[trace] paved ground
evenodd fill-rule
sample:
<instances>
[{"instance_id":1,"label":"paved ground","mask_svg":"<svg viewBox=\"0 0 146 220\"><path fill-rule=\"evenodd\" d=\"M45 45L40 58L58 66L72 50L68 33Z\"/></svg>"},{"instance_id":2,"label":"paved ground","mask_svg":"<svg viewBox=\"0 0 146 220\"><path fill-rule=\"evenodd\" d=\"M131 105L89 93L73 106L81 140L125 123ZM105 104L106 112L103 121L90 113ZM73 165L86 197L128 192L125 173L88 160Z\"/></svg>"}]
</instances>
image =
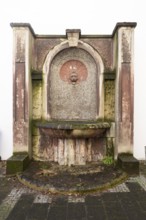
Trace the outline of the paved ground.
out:
<instances>
[{"instance_id":1,"label":"paved ground","mask_svg":"<svg viewBox=\"0 0 146 220\"><path fill-rule=\"evenodd\" d=\"M131 177L123 183L115 187L101 193L97 193L85 195L81 196L82 195L60 195L44 194L30 189L25 187L18 182L15 178L5 178L4 174L0 174L0 220L56 220L117 220L146 220L146 165L144 165L140 175L135 177Z\"/></svg>"}]
</instances>

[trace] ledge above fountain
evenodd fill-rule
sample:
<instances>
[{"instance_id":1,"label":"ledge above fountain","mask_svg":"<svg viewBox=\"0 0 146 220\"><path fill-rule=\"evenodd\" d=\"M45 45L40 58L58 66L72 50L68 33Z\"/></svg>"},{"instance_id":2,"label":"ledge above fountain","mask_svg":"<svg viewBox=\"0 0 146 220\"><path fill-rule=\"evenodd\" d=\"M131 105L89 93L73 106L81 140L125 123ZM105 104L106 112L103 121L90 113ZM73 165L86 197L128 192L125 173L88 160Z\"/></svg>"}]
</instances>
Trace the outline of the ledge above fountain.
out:
<instances>
[{"instance_id":1,"label":"ledge above fountain","mask_svg":"<svg viewBox=\"0 0 146 220\"><path fill-rule=\"evenodd\" d=\"M50 120L52 121L40 121L36 123L36 127L38 127L40 131L40 132L53 138L86 138L101 137L105 134L106 130L110 128L110 123L108 122L90 121L59 121L53 120L55 121Z\"/></svg>"}]
</instances>

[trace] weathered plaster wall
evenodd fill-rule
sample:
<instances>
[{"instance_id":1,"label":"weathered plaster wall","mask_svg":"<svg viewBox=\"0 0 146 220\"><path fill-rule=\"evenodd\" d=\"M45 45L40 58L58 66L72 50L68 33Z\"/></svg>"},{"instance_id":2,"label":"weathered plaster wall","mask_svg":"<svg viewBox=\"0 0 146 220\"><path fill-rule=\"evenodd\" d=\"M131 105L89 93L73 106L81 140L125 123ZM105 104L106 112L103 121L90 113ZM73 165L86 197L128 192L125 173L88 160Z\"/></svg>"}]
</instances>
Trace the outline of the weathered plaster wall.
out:
<instances>
[{"instance_id":1,"label":"weathered plaster wall","mask_svg":"<svg viewBox=\"0 0 146 220\"><path fill-rule=\"evenodd\" d=\"M105 39L103 35L103 38L98 37L96 38L89 38L91 39L84 38L82 39L81 37L82 40L92 46L100 55L103 61L105 66L105 70L108 70L113 68L113 41L114 40L110 39L110 36L106 38Z\"/></svg>"},{"instance_id":2,"label":"weathered plaster wall","mask_svg":"<svg viewBox=\"0 0 146 220\"><path fill-rule=\"evenodd\" d=\"M13 142L14 152L28 152L28 153L31 158L31 136L32 138L31 131L32 108L32 90L31 67L35 64L34 57L34 37L28 26L18 27L16 24L15 28L12 23L13 30L14 42L13 66L13 102Z\"/></svg>"},{"instance_id":3,"label":"weathered plaster wall","mask_svg":"<svg viewBox=\"0 0 146 220\"><path fill-rule=\"evenodd\" d=\"M37 159L56 161L63 165L80 164L85 164L89 157L93 161L99 160L111 151L116 152L116 154L124 152L133 153L133 56L133 30L137 23L119 23L115 28L112 35L106 36L82 36L79 29L66 30L66 37L56 36L50 38L46 36L42 37L36 36L29 24L11 24L14 29L15 36L14 67L14 151L27 151L30 157L32 156ZM47 130L42 128L33 130L33 139L32 136L32 126L35 119L44 120L52 119L65 120L106 120L115 122L115 126L112 125L108 132L95 138L92 137L89 145L88 138L69 137L71 138L53 136L53 137L48 136Z\"/></svg>"},{"instance_id":4,"label":"weathered plaster wall","mask_svg":"<svg viewBox=\"0 0 146 220\"><path fill-rule=\"evenodd\" d=\"M133 79L134 75L133 66L133 42L134 26L132 27L122 27L118 29L117 35L118 39L117 52L117 64L118 68L116 74L117 75L116 80L116 103L115 107L116 111L116 118L115 116L116 124L116 144L118 152L119 153L125 152L129 153L133 153L133 117L134 113L133 104L134 97L133 96L133 83L134 83Z\"/></svg>"},{"instance_id":5,"label":"weathered plaster wall","mask_svg":"<svg viewBox=\"0 0 146 220\"><path fill-rule=\"evenodd\" d=\"M108 148L109 148L108 153L111 152L111 148L110 141L112 139L108 139L101 137L102 138L78 139L65 139L49 138L48 135L45 135L45 129L43 132L43 129L41 135L40 135L38 130L34 128L33 133L33 157L35 160L50 161L58 162L61 165L83 165L87 163L85 162L96 162L102 160L106 154L106 145L108 140Z\"/></svg>"},{"instance_id":6,"label":"weathered plaster wall","mask_svg":"<svg viewBox=\"0 0 146 220\"><path fill-rule=\"evenodd\" d=\"M38 80L34 80L32 83L32 118L33 120L40 119L42 116L42 81Z\"/></svg>"},{"instance_id":7,"label":"weathered plaster wall","mask_svg":"<svg viewBox=\"0 0 146 220\"><path fill-rule=\"evenodd\" d=\"M104 114L105 120L108 119L106 120L114 121L115 119L115 80L105 80L104 82L105 94L104 92L105 96L105 99L104 97L105 102L104 107Z\"/></svg>"},{"instance_id":8,"label":"weathered plaster wall","mask_svg":"<svg viewBox=\"0 0 146 220\"><path fill-rule=\"evenodd\" d=\"M38 37L35 41L35 49L36 65L36 69L40 71L42 71L42 70L44 63L44 62L49 51L53 49L54 47L55 46L59 44L66 39L65 38L65 37L61 39L59 38L61 37L55 38L51 38L46 36L46 39L43 38L45 37Z\"/></svg>"},{"instance_id":9,"label":"weathered plaster wall","mask_svg":"<svg viewBox=\"0 0 146 220\"><path fill-rule=\"evenodd\" d=\"M90 45L99 53L103 60L106 69L112 69L113 65L113 56L111 55L113 50L113 43L111 39L100 39L99 37L95 38L97 39L90 37L90 39L80 37L80 40ZM48 37L48 39L47 39L41 38L41 37L35 40L35 54L37 62L37 64L36 68L41 71L46 57L49 51L52 49L57 45L64 41L66 41L66 37L64 36L63 35L61 39L59 36L54 38L52 37L53 38ZM47 35L46 37L47 38Z\"/></svg>"}]
</instances>

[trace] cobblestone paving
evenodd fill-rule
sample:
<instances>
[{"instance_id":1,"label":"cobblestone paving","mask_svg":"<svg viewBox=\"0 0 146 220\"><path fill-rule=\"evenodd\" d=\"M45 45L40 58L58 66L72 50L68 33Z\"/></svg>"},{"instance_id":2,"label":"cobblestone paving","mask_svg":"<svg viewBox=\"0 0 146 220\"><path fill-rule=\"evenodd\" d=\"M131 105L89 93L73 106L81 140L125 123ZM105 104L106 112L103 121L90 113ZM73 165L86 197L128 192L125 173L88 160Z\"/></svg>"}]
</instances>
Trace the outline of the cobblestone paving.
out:
<instances>
[{"instance_id":1,"label":"cobblestone paving","mask_svg":"<svg viewBox=\"0 0 146 220\"><path fill-rule=\"evenodd\" d=\"M24 186L14 181L10 178L5 181L5 172L1 172L0 177L0 220L146 220L146 164L143 170L140 175L135 177L131 177L123 183L118 185L103 192L97 193L91 193L87 195L59 195L47 194L35 191Z\"/></svg>"},{"instance_id":2,"label":"cobblestone paving","mask_svg":"<svg viewBox=\"0 0 146 220\"><path fill-rule=\"evenodd\" d=\"M7 190L3 191L1 187L0 192L0 220L66 220L117 220L146 220L146 177L142 175L138 176L129 178L126 182L119 185L104 192L100 193L90 194L81 196L79 195L67 195L65 196L61 195L43 194L29 189L25 187L24 188L16 187L11 189L10 192Z\"/></svg>"}]
</instances>

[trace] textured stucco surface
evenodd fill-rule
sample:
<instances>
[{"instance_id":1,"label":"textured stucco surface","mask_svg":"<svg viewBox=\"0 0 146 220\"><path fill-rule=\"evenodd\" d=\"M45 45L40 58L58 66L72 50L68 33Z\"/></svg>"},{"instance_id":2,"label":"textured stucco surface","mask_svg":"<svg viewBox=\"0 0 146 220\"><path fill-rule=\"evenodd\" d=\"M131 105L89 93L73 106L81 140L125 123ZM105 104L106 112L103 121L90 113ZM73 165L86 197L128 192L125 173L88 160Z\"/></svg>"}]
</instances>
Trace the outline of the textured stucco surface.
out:
<instances>
[{"instance_id":1,"label":"textured stucco surface","mask_svg":"<svg viewBox=\"0 0 146 220\"><path fill-rule=\"evenodd\" d=\"M97 84L98 74L95 62L89 53L81 49L71 48L62 51L55 57L51 65L51 71L49 79L50 86L48 99L51 99L47 101L50 103L50 108L51 118L56 119L67 119L65 120L72 119L86 120L93 119L97 119L97 102L100 102L97 99L97 89L98 85ZM73 85L69 83L62 80L59 73L62 66L66 61L73 60L71 59L76 59L83 63L86 66L88 75L86 80L80 82ZM77 68L77 72L79 71Z\"/></svg>"},{"instance_id":2,"label":"textured stucco surface","mask_svg":"<svg viewBox=\"0 0 146 220\"><path fill-rule=\"evenodd\" d=\"M42 82L38 80L37 80L33 82L32 95L33 104L32 105L32 118L35 119L40 119L42 114Z\"/></svg>"},{"instance_id":3,"label":"textured stucco surface","mask_svg":"<svg viewBox=\"0 0 146 220\"><path fill-rule=\"evenodd\" d=\"M105 105L104 110L104 115L106 119L113 120L114 122L115 110L115 82L112 80L105 80L104 84L105 92L105 96L104 101L105 99L104 107Z\"/></svg>"}]
</instances>

